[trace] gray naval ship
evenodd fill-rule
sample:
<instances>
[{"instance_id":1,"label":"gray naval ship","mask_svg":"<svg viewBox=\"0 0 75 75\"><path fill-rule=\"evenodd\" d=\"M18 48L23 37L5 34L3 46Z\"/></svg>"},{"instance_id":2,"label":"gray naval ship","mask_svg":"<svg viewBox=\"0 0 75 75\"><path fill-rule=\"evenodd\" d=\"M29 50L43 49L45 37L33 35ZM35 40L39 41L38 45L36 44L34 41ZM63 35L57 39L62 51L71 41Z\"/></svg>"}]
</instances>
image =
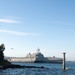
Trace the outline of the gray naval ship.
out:
<instances>
[{"instance_id":1,"label":"gray naval ship","mask_svg":"<svg viewBox=\"0 0 75 75\"><path fill-rule=\"evenodd\" d=\"M28 62L33 63L62 63L63 61L63 59L62 58L58 58L54 56L55 57L43 57L45 56L41 53L39 47L37 51L37 52L32 54L30 53L25 56L27 57L9 57L7 60L11 62L26 62L30 63Z\"/></svg>"}]
</instances>

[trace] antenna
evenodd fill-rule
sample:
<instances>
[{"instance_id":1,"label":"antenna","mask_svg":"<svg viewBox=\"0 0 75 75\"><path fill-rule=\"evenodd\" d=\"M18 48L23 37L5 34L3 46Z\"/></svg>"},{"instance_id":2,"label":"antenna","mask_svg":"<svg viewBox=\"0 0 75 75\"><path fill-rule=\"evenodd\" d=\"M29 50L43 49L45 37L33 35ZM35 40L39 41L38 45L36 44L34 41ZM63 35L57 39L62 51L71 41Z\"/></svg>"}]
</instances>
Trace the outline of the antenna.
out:
<instances>
[{"instance_id":1,"label":"antenna","mask_svg":"<svg viewBox=\"0 0 75 75\"><path fill-rule=\"evenodd\" d=\"M38 48L37 51L37 53L40 53L40 48Z\"/></svg>"}]
</instances>

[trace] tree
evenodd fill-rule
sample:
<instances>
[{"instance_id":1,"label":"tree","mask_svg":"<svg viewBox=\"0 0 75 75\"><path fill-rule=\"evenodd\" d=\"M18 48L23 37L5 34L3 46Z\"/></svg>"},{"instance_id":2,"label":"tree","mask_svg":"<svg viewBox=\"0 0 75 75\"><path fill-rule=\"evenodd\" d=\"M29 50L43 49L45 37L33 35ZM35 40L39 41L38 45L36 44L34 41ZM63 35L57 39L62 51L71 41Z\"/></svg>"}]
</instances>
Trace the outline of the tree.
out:
<instances>
[{"instance_id":1,"label":"tree","mask_svg":"<svg viewBox=\"0 0 75 75\"><path fill-rule=\"evenodd\" d=\"M5 45L3 44L1 44L0 47L0 61L3 61L4 59L4 53L3 53L5 49Z\"/></svg>"}]
</instances>

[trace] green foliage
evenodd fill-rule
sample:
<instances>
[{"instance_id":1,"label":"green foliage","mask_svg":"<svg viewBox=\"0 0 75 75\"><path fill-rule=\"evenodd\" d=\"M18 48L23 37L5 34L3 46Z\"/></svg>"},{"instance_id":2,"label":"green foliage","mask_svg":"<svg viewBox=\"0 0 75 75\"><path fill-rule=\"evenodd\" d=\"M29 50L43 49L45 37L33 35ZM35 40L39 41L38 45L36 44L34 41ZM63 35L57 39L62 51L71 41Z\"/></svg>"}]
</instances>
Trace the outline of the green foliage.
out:
<instances>
[{"instance_id":1,"label":"green foliage","mask_svg":"<svg viewBox=\"0 0 75 75\"><path fill-rule=\"evenodd\" d=\"M5 50L5 46L6 45L2 44L0 46L0 61L3 61L4 59L4 55L3 51Z\"/></svg>"},{"instance_id":2,"label":"green foliage","mask_svg":"<svg viewBox=\"0 0 75 75\"><path fill-rule=\"evenodd\" d=\"M0 51L4 52L3 51L5 50L5 46L6 45L2 44L0 46Z\"/></svg>"}]
</instances>

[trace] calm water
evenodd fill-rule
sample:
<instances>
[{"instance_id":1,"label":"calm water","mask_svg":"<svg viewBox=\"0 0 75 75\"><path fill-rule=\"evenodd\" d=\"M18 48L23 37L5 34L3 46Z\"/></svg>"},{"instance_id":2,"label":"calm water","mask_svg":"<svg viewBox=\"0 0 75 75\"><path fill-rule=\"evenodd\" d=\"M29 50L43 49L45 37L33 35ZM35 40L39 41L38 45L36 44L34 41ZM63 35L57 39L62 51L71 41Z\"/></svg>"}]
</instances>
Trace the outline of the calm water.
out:
<instances>
[{"instance_id":1,"label":"calm water","mask_svg":"<svg viewBox=\"0 0 75 75\"><path fill-rule=\"evenodd\" d=\"M63 71L62 69L62 65L60 64L56 64L42 63L13 63L16 64L24 65L31 66L29 65L34 66L42 66L47 67L45 69L39 68L40 69L36 68L32 68L28 69L30 68L18 69L10 69L4 70L0 70L0 75L75 75L75 62L66 62L66 64L67 70Z\"/></svg>"}]
</instances>

